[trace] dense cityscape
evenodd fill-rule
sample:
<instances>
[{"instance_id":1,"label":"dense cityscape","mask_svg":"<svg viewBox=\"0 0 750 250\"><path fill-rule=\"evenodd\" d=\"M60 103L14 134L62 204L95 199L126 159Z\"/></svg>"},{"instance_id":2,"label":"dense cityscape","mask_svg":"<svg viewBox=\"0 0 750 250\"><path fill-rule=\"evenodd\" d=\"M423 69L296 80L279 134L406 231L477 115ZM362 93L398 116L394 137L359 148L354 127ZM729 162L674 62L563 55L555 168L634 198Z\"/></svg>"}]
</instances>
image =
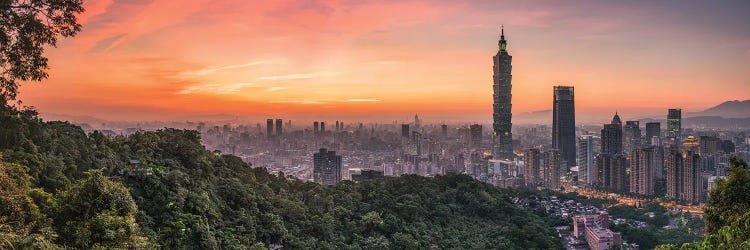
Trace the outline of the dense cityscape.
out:
<instances>
[{"instance_id":1,"label":"dense cityscape","mask_svg":"<svg viewBox=\"0 0 750 250\"><path fill-rule=\"evenodd\" d=\"M744 1L522 1L238 1L162 0L158 1L6 0L0 2L0 169L0 249L236 249L259 250L313 249L412 250L462 249L671 250L750 249L750 75L746 69L750 59L750 2Z\"/></svg>"},{"instance_id":2,"label":"dense cityscape","mask_svg":"<svg viewBox=\"0 0 750 250\"><path fill-rule=\"evenodd\" d=\"M353 121L314 121L303 124L280 118L267 119L266 123L213 125L209 122L188 123L179 125L201 132L203 144L210 149L239 156L252 165L321 184L334 185L343 180L370 181L389 176L418 175L427 177L452 173L469 175L481 181L498 187L542 189L587 194L600 198L622 197L630 206L655 200L677 204L674 209L701 213L701 207L718 179L726 178L730 158L735 156L746 161L750 160L750 127L737 126L733 129L699 126L684 128L681 108L668 108L663 119L643 119L645 127L639 120L623 121L615 110L610 123L599 126L575 123L575 86L554 86L552 90L552 124L531 124L511 125L511 58L503 29L498 52L494 57L493 78L493 122L490 126L478 123L452 124L423 122L417 113L410 122L396 121L389 123L365 123ZM566 238L569 249L605 249L621 245L626 249L638 249L638 244L624 242L619 232L610 231L609 222L618 218L610 218L605 209L593 208L573 212L547 211L573 219L571 238ZM118 128L119 133L135 133L142 128ZM116 131L104 128L104 133L115 135Z\"/></svg>"}]
</instances>

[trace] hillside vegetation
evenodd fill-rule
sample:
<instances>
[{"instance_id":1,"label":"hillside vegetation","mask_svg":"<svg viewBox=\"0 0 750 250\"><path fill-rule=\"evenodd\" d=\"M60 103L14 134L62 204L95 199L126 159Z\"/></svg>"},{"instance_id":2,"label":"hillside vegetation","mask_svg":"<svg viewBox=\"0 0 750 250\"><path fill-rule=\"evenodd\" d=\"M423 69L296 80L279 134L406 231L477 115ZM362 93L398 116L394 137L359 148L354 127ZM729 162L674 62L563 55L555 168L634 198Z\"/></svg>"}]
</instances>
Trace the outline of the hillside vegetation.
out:
<instances>
[{"instance_id":1,"label":"hillside vegetation","mask_svg":"<svg viewBox=\"0 0 750 250\"><path fill-rule=\"evenodd\" d=\"M125 136L108 137L96 132L87 135L79 127L63 122L42 122L34 110L21 110L2 104L0 117L0 248L157 248L180 249L264 249L269 246L282 246L286 249L546 249L561 247L550 229L540 217L513 204L509 192L476 181L466 175L450 175L431 178L412 176L389 178L379 182L360 184L345 181L335 186L324 186L277 174L270 174L263 168L253 168L236 157L206 150L200 143L200 135L197 131L168 129Z\"/></svg>"}]
</instances>

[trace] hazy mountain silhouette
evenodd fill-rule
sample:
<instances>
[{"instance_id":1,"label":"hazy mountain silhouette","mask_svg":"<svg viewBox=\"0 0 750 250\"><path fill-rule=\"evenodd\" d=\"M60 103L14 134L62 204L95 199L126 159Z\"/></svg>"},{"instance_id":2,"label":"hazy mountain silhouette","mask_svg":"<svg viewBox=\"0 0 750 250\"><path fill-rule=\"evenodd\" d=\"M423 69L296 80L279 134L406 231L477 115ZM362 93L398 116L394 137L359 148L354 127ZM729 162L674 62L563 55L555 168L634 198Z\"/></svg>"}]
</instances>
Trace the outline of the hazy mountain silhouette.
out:
<instances>
[{"instance_id":1,"label":"hazy mountain silhouette","mask_svg":"<svg viewBox=\"0 0 750 250\"><path fill-rule=\"evenodd\" d=\"M750 117L750 100L746 100L742 101L735 100L733 101L727 101L716 106L699 112L692 112L686 115L694 117L697 116L718 116L726 118L746 118Z\"/></svg>"}]
</instances>

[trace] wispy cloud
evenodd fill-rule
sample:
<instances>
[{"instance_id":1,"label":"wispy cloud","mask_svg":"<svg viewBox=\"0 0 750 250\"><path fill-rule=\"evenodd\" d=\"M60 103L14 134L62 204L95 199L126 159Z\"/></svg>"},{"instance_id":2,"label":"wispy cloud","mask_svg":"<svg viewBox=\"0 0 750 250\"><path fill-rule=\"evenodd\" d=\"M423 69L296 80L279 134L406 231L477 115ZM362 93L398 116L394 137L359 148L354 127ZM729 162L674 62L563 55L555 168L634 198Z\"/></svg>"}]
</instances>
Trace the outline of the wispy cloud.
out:
<instances>
[{"instance_id":1,"label":"wispy cloud","mask_svg":"<svg viewBox=\"0 0 750 250\"><path fill-rule=\"evenodd\" d=\"M250 87L256 85L253 83L241 83L221 84L211 83L213 84L195 85L186 87L175 93L181 95L199 93L224 94L231 94L240 92L244 88Z\"/></svg>"},{"instance_id":2,"label":"wispy cloud","mask_svg":"<svg viewBox=\"0 0 750 250\"><path fill-rule=\"evenodd\" d=\"M296 74L275 75L271 76L263 76L258 78L258 79L265 80L286 80L307 79L325 77L337 75L339 73L335 72L322 71L320 72L316 72Z\"/></svg>"},{"instance_id":3,"label":"wispy cloud","mask_svg":"<svg viewBox=\"0 0 750 250\"><path fill-rule=\"evenodd\" d=\"M290 87L280 86L272 86L267 89L267 91L271 92L284 90L289 88Z\"/></svg>"},{"instance_id":4,"label":"wispy cloud","mask_svg":"<svg viewBox=\"0 0 750 250\"><path fill-rule=\"evenodd\" d=\"M325 102L312 100L284 100L280 101L273 101L269 103L276 104L303 104L308 105L325 104Z\"/></svg>"},{"instance_id":5,"label":"wispy cloud","mask_svg":"<svg viewBox=\"0 0 750 250\"><path fill-rule=\"evenodd\" d=\"M352 99L347 99L343 101L346 102L363 103L379 102L382 100L377 99L368 99L354 98Z\"/></svg>"},{"instance_id":6,"label":"wispy cloud","mask_svg":"<svg viewBox=\"0 0 750 250\"><path fill-rule=\"evenodd\" d=\"M202 69L191 71L185 71L180 73L180 76L185 77L205 76L208 75L213 74L220 71L237 69L265 64L271 62L266 60L261 61L256 61L240 64L229 65L214 67L207 67Z\"/></svg>"}]
</instances>

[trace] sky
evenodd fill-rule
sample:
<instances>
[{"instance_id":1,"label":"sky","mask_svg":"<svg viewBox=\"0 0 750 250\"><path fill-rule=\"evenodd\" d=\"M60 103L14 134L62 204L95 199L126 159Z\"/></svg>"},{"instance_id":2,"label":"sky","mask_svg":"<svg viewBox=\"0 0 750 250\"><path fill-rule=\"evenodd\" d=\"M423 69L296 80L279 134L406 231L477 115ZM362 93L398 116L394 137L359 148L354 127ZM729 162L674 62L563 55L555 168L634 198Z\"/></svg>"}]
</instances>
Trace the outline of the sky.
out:
<instances>
[{"instance_id":1,"label":"sky","mask_svg":"<svg viewBox=\"0 0 750 250\"><path fill-rule=\"evenodd\" d=\"M431 1L372 1L366 0L316 1L90 0L85 3L86 12L78 16L84 30L75 37L61 40L56 48L47 48L51 77L41 82L24 83L19 93L24 105L35 106L41 113L87 116L110 120L154 120L187 119L223 115L253 118L277 117L289 119L338 118L342 120L410 120L416 112L425 121L490 121L492 112L492 56L497 52L500 27L504 25L509 52L513 57L513 114L551 109L553 85L574 85L577 116L608 120L616 110L623 116L666 114L666 109L676 107L695 112L729 100L750 100L750 1Z\"/></svg>"}]
</instances>

